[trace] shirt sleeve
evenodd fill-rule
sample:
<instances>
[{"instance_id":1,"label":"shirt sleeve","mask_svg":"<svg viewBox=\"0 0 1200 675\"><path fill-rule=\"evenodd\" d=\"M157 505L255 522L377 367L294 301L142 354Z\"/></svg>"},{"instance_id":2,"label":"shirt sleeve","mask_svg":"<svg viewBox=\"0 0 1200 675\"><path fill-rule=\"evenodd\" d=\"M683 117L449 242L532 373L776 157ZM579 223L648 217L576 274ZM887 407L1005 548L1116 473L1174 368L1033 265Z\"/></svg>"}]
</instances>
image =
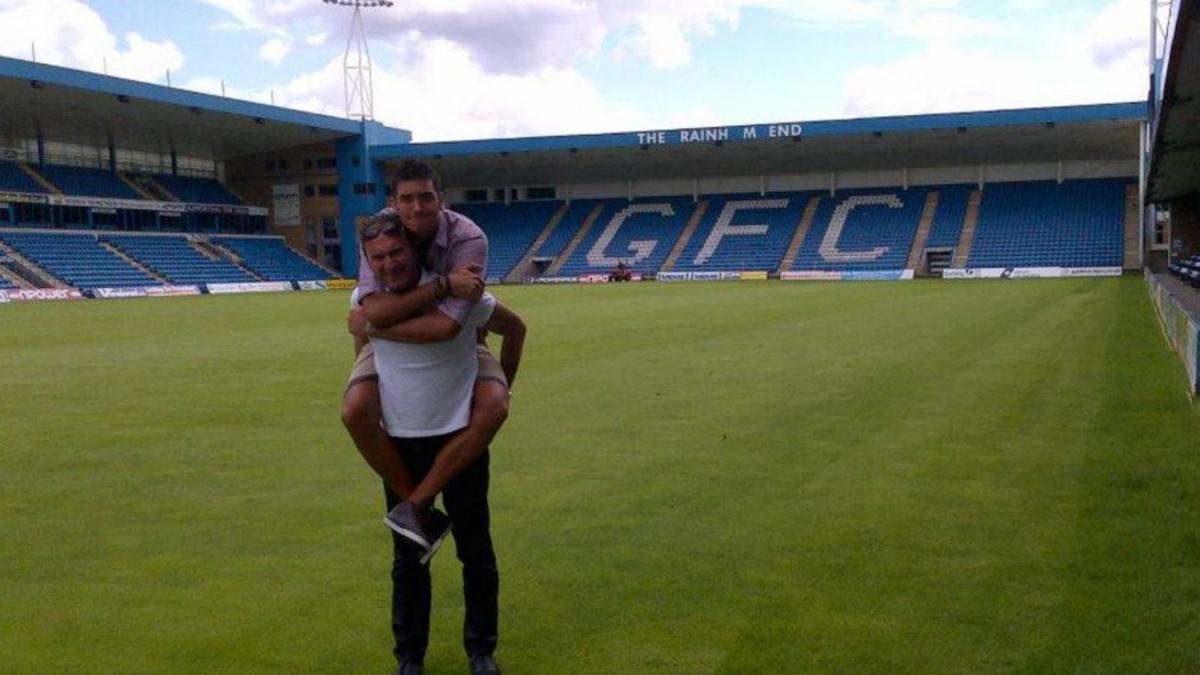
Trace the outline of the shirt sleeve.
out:
<instances>
[{"instance_id":1,"label":"shirt sleeve","mask_svg":"<svg viewBox=\"0 0 1200 675\"><path fill-rule=\"evenodd\" d=\"M490 319L496 304L495 298L489 293L485 292L479 302L474 304L470 311L469 320L471 328L478 328L484 326Z\"/></svg>"},{"instance_id":2,"label":"shirt sleeve","mask_svg":"<svg viewBox=\"0 0 1200 675\"><path fill-rule=\"evenodd\" d=\"M355 309L359 307L360 302L362 295L360 287L356 287L353 291L350 298L350 303L351 309Z\"/></svg>"},{"instance_id":3,"label":"shirt sleeve","mask_svg":"<svg viewBox=\"0 0 1200 675\"><path fill-rule=\"evenodd\" d=\"M454 267L463 267L470 264L477 264L486 271L488 251L488 245L485 237L480 236L457 243L450 258L453 262ZM461 326L465 325L475 303L460 298L448 297L438 303L437 309L453 319ZM490 317L490 308L487 313Z\"/></svg>"}]
</instances>

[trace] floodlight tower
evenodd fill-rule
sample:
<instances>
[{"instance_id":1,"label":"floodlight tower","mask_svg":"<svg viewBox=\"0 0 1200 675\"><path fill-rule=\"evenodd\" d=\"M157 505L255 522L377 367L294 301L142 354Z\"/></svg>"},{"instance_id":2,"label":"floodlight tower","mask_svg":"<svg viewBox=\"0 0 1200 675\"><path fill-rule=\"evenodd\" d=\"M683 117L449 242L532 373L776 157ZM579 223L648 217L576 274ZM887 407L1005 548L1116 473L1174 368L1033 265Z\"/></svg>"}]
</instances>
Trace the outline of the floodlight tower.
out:
<instances>
[{"instance_id":1,"label":"floodlight tower","mask_svg":"<svg viewBox=\"0 0 1200 675\"><path fill-rule=\"evenodd\" d=\"M373 120L373 81L371 61L363 21L362 8L385 8L392 7L394 3L390 0L321 0L326 4L354 8L344 59L344 82L346 115L348 119Z\"/></svg>"}]
</instances>

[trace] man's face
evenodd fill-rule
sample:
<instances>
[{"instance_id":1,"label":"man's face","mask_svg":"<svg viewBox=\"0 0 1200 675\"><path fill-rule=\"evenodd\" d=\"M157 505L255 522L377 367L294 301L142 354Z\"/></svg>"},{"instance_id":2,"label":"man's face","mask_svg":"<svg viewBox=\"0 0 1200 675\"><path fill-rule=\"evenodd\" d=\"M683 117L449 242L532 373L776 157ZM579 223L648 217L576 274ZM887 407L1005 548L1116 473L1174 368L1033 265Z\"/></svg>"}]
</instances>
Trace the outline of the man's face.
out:
<instances>
[{"instance_id":1,"label":"man's face","mask_svg":"<svg viewBox=\"0 0 1200 675\"><path fill-rule=\"evenodd\" d=\"M432 240L438 229L443 204L441 196L437 191L432 180L405 180L397 182L394 197L394 205L405 227L423 242Z\"/></svg>"},{"instance_id":2,"label":"man's face","mask_svg":"<svg viewBox=\"0 0 1200 675\"><path fill-rule=\"evenodd\" d=\"M364 248L371 269L386 288L395 291L405 291L416 285L419 279L419 272L414 253L406 237L382 234L365 243Z\"/></svg>"}]
</instances>

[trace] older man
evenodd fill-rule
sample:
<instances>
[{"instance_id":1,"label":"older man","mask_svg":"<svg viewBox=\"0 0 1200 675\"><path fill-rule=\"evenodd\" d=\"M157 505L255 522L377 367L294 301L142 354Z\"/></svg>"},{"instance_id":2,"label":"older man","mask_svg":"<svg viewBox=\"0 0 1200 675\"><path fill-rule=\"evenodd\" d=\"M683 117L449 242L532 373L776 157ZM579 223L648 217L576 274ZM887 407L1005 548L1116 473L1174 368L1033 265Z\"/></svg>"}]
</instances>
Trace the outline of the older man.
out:
<instances>
[{"instance_id":1,"label":"older man","mask_svg":"<svg viewBox=\"0 0 1200 675\"><path fill-rule=\"evenodd\" d=\"M396 453L416 480L423 480L436 464L439 456L468 427L478 371L476 352L477 328L502 335L500 366L509 384L516 378L526 329L518 316L485 293L464 317L454 337L441 341L413 341L414 335L438 336L438 326L445 322L437 309L407 321L405 326L388 329L370 329L364 333L373 348L382 408L383 425ZM498 637L498 570L490 533L490 516L488 504L489 456L485 446L476 458L453 474L441 490L443 504L451 519L458 558L462 564L465 602L464 645L475 675L500 673L493 656ZM392 624L400 675L420 674L428 640L431 593L427 561L433 547L416 547L406 531L394 527ZM437 275L421 268L414 247L419 240L392 216L375 217L361 233L364 252L380 284L389 292L405 293L423 283L444 284ZM402 502L400 496L385 482L389 514ZM366 347L360 336L355 346ZM361 293L356 290L354 302L359 302Z\"/></svg>"}]
</instances>

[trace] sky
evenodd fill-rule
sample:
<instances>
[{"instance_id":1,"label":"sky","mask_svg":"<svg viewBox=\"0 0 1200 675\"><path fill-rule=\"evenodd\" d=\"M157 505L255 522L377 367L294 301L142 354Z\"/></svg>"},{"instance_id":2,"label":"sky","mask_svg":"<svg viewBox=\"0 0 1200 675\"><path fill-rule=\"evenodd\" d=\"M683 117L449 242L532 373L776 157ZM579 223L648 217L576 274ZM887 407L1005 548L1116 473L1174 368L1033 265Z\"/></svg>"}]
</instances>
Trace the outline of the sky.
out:
<instances>
[{"instance_id":1,"label":"sky","mask_svg":"<svg viewBox=\"0 0 1200 675\"><path fill-rule=\"evenodd\" d=\"M1146 0L395 0L394 7L363 10L372 64L375 120L412 131L415 142L668 129L1141 100L1146 99L1150 1ZM90 0L0 0L0 55L48 63L165 85L205 92L258 101L345 117L343 63L353 10L315 0Z\"/></svg>"}]
</instances>

